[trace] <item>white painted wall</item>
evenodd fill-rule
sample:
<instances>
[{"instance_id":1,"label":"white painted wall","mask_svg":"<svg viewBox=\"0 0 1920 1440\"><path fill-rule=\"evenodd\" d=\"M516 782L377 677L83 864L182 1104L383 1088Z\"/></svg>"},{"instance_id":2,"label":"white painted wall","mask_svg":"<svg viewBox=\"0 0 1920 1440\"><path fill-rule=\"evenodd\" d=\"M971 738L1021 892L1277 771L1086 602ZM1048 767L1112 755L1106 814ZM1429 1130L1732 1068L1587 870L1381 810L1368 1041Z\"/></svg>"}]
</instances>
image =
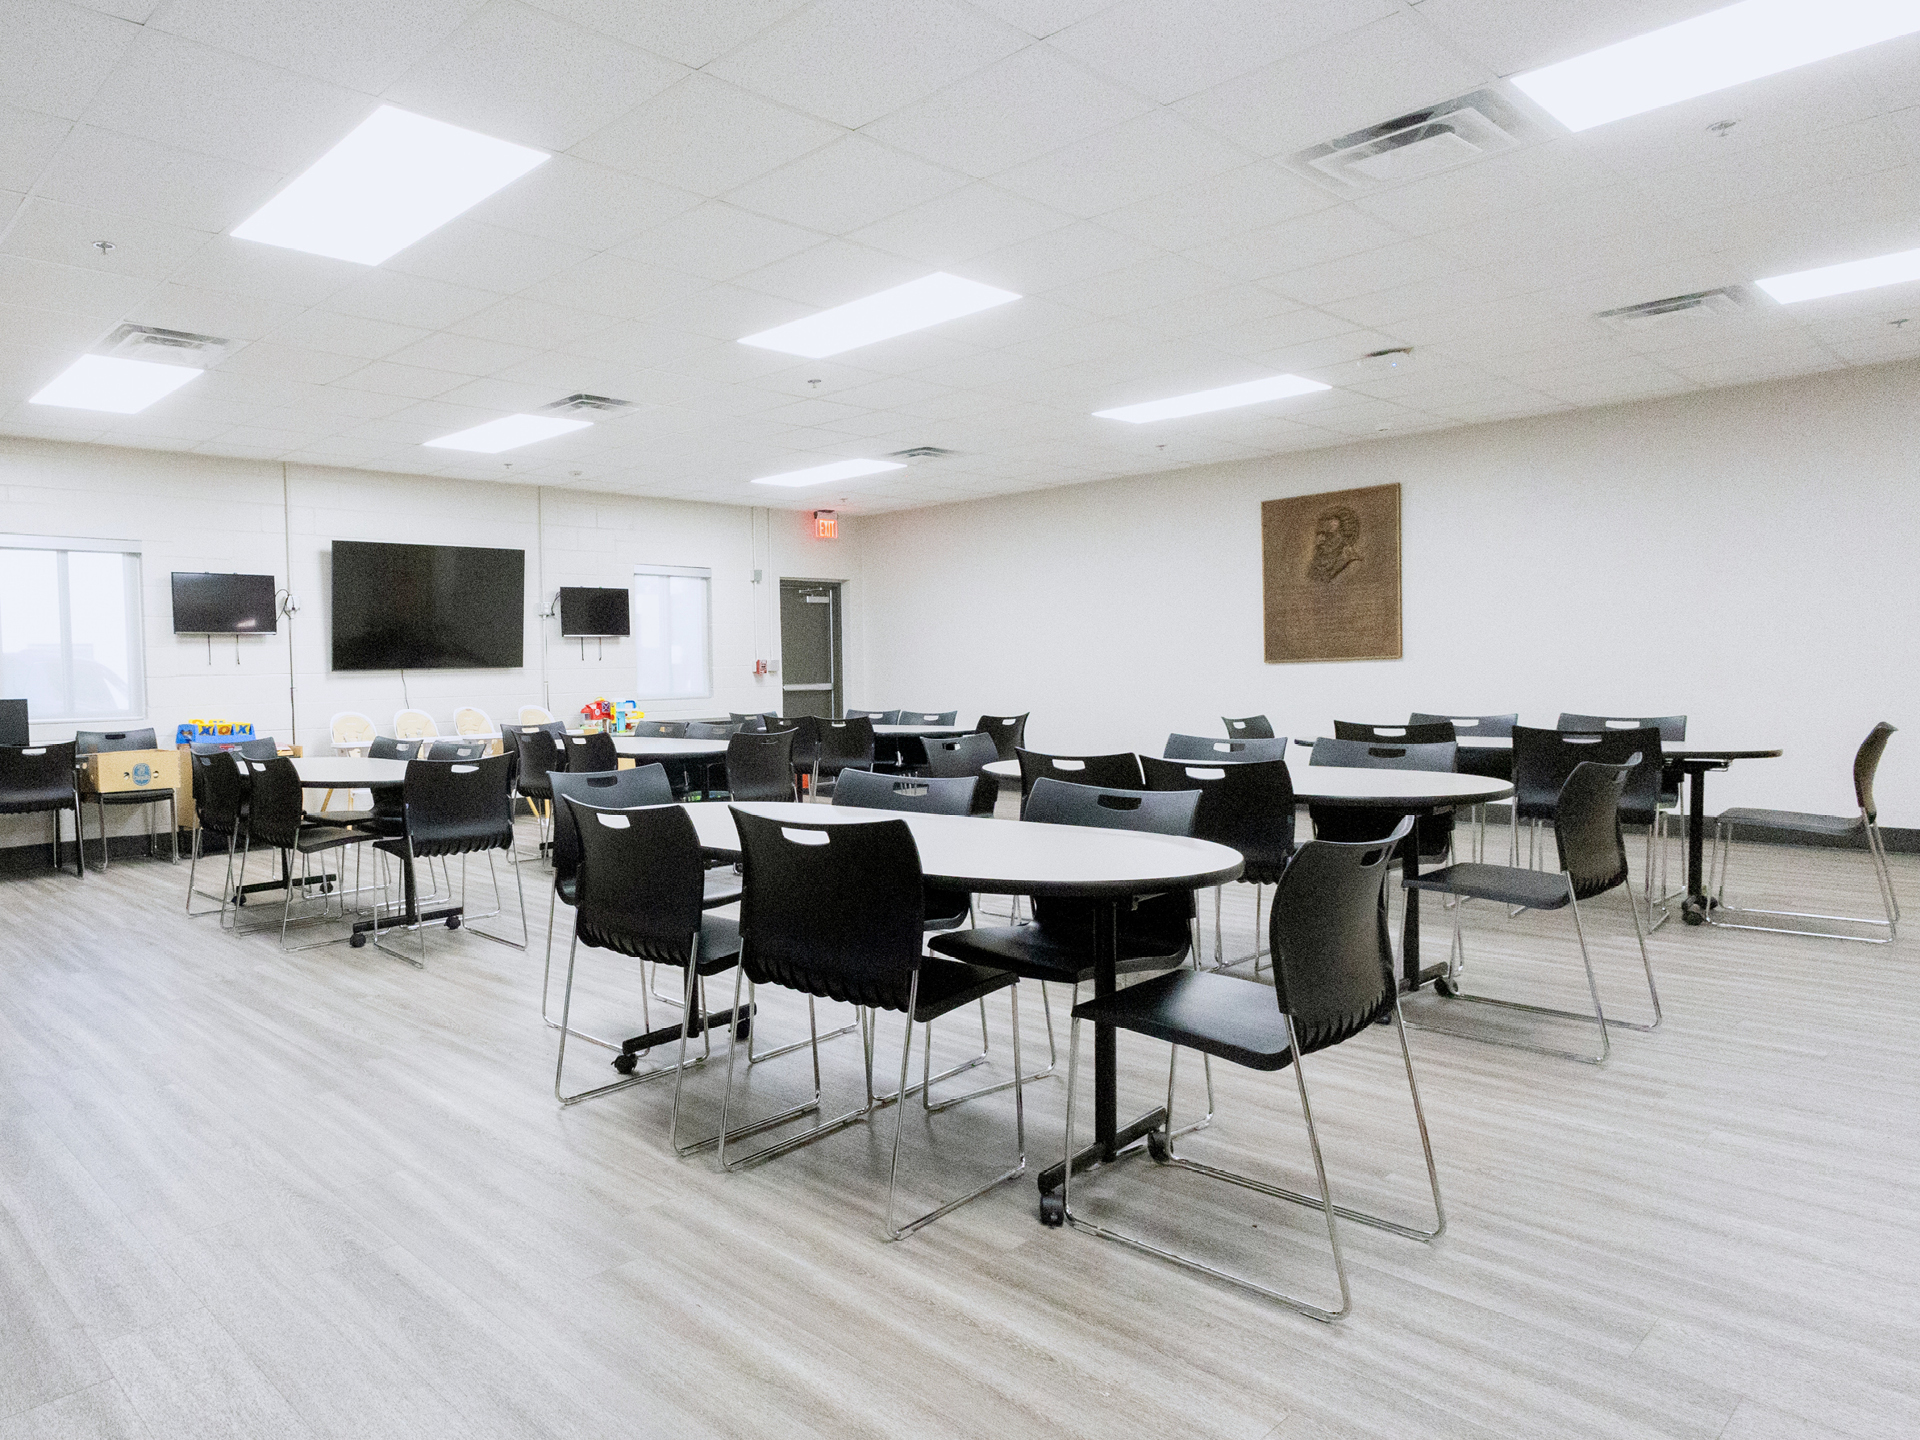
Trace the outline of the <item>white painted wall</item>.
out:
<instances>
[{"instance_id":1,"label":"white painted wall","mask_svg":"<svg viewBox=\"0 0 1920 1440\"><path fill-rule=\"evenodd\" d=\"M1329 734L1332 720L1403 721L1410 711L1520 711L1524 723L1552 726L1559 712L1690 715L1692 736L1785 746L1784 759L1748 762L1709 780L1708 811L1739 804L1833 812L1851 811L1850 760L1858 741L1882 717L1907 730L1890 745L1878 790L1885 823L1920 827L1919 537L1920 365L1899 363L1640 403L872 517L862 523L869 688L856 705L936 704L1004 714L1030 710L1029 745L1062 752L1159 748L1169 731L1220 734L1218 716L1267 713L1282 734ZM1390 482L1403 485L1403 660L1266 666L1262 659L1260 504L1265 499Z\"/></svg>"},{"instance_id":2,"label":"white painted wall","mask_svg":"<svg viewBox=\"0 0 1920 1440\"><path fill-rule=\"evenodd\" d=\"M0 437L0 533L137 540L142 544L148 714L166 745L178 721L199 715L252 721L259 732L326 754L329 720L340 709L365 711L385 734L404 699L433 713L448 734L456 706L474 703L498 721L515 719L521 703L545 701L563 719L592 696L633 697L636 671L631 640L588 642L583 662L578 642L562 642L557 621L536 618L562 584L625 586L637 562L711 568L715 695L710 699L644 705L650 717L671 718L780 707L779 676L753 677L756 653L779 661L777 581L782 576L846 580L845 659L855 696L862 688L858 521L843 519L839 541L817 542L802 512L773 511L755 558L752 511L745 508L300 466L287 467L285 508L280 464ZM329 673L329 555L333 539L495 546L527 551L526 665L518 670L408 672L404 694L398 673ZM242 639L213 639L177 637L171 631L170 573L175 570L271 573L295 592L301 610L278 636ZM0 818L0 844L41 843L46 833L43 817ZM34 740L70 740L75 725L34 725ZM108 820L128 833L144 828L144 818L125 812ZM756 632L755 563L767 572ZM294 707L288 708L289 646L295 677Z\"/></svg>"}]
</instances>

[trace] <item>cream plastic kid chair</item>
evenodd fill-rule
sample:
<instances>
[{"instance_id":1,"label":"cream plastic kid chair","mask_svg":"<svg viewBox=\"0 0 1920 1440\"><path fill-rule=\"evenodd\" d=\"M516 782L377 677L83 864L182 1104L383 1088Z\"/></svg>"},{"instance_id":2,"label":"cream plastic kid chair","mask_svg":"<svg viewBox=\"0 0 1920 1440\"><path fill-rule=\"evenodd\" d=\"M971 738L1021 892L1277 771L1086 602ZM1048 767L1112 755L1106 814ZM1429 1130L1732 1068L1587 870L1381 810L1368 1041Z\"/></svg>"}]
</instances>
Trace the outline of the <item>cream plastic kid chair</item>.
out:
<instances>
[{"instance_id":1,"label":"cream plastic kid chair","mask_svg":"<svg viewBox=\"0 0 1920 1440\"><path fill-rule=\"evenodd\" d=\"M524 726L550 724L555 718L549 710L541 706L528 704L521 707L519 714L519 723Z\"/></svg>"},{"instance_id":2,"label":"cream plastic kid chair","mask_svg":"<svg viewBox=\"0 0 1920 1440\"><path fill-rule=\"evenodd\" d=\"M438 738L440 734L436 722L431 715L420 709L404 708L395 712L393 720L394 738L402 740L409 740L427 738Z\"/></svg>"},{"instance_id":3,"label":"cream plastic kid chair","mask_svg":"<svg viewBox=\"0 0 1920 1440\"><path fill-rule=\"evenodd\" d=\"M487 712L476 707L467 706L456 709L453 719L453 723L456 734L463 737L473 736L490 737L496 734L496 729Z\"/></svg>"},{"instance_id":4,"label":"cream plastic kid chair","mask_svg":"<svg viewBox=\"0 0 1920 1440\"><path fill-rule=\"evenodd\" d=\"M363 757L377 733L373 719L360 712L337 712L330 721L330 743L336 755ZM330 788L322 799L321 811L329 810L335 792Z\"/></svg>"}]
</instances>

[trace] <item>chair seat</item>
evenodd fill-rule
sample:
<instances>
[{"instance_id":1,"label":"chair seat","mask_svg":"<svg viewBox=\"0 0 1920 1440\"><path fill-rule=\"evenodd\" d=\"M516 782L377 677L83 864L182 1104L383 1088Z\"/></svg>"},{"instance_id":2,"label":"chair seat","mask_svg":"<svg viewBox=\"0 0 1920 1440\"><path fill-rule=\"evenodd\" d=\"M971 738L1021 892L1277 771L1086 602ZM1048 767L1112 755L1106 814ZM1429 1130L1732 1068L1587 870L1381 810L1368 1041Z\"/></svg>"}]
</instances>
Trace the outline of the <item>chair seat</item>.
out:
<instances>
[{"instance_id":1,"label":"chair seat","mask_svg":"<svg viewBox=\"0 0 1920 1440\"><path fill-rule=\"evenodd\" d=\"M924 928L928 931L947 931L966 925L971 915L970 902L971 898L968 893L927 885L924 894Z\"/></svg>"},{"instance_id":2,"label":"chair seat","mask_svg":"<svg viewBox=\"0 0 1920 1440\"><path fill-rule=\"evenodd\" d=\"M368 809L331 809L305 812L304 823L347 826L362 826L375 819L375 812Z\"/></svg>"},{"instance_id":3,"label":"chair seat","mask_svg":"<svg viewBox=\"0 0 1920 1440\"><path fill-rule=\"evenodd\" d=\"M703 912L700 928L699 961L695 971L701 976L711 975L734 967L738 962L741 944L738 921Z\"/></svg>"},{"instance_id":4,"label":"chair seat","mask_svg":"<svg viewBox=\"0 0 1920 1440\"><path fill-rule=\"evenodd\" d=\"M743 879L730 868L706 871L704 882L703 908L721 907L738 902L741 898L743 889Z\"/></svg>"},{"instance_id":5,"label":"chair seat","mask_svg":"<svg viewBox=\"0 0 1920 1440\"><path fill-rule=\"evenodd\" d=\"M1544 910L1564 908L1569 898L1566 880L1561 873L1479 863L1459 863L1404 881L1406 888L1450 893L1458 896Z\"/></svg>"},{"instance_id":6,"label":"chair seat","mask_svg":"<svg viewBox=\"0 0 1920 1440\"><path fill-rule=\"evenodd\" d=\"M297 833L295 845L291 848L302 854L311 854L356 843L362 843L371 838L366 832L352 827L330 825L307 825L303 824Z\"/></svg>"},{"instance_id":7,"label":"chair seat","mask_svg":"<svg viewBox=\"0 0 1920 1440\"><path fill-rule=\"evenodd\" d=\"M1016 985L1020 976L1007 969L930 956L922 958L913 1022L926 1023L1005 988Z\"/></svg>"},{"instance_id":8,"label":"chair seat","mask_svg":"<svg viewBox=\"0 0 1920 1440\"><path fill-rule=\"evenodd\" d=\"M1865 821L1859 816L1834 816L1791 811L1750 808L1735 808L1721 812L1717 818L1720 824L1772 829L1830 837L1843 837L1859 833L1864 830Z\"/></svg>"},{"instance_id":9,"label":"chair seat","mask_svg":"<svg viewBox=\"0 0 1920 1440\"><path fill-rule=\"evenodd\" d=\"M43 789L21 789L9 791L0 800L0 814L34 813L59 808L73 808L76 794L70 786L50 786Z\"/></svg>"},{"instance_id":10,"label":"chair seat","mask_svg":"<svg viewBox=\"0 0 1920 1440\"><path fill-rule=\"evenodd\" d=\"M83 797L83 799L104 803L109 806L131 805L159 803L173 799L173 791L169 788L163 788L157 791L135 791L102 793Z\"/></svg>"},{"instance_id":11,"label":"chair seat","mask_svg":"<svg viewBox=\"0 0 1920 1440\"><path fill-rule=\"evenodd\" d=\"M1293 1060L1287 1027L1271 986L1252 979L1215 972L1178 970L1085 1002L1074 1008L1072 1017L1107 1024L1206 1053L1255 1070L1272 1071L1282 1069Z\"/></svg>"},{"instance_id":12,"label":"chair seat","mask_svg":"<svg viewBox=\"0 0 1920 1440\"><path fill-rule=\"evenodd\" d=\"M1024 978L1071 984L1091 979L1094 973L1093 956L1081 947L1060 943L1032 921L1005 927L984 927L935 936L927 943L934 952L970 963L1004 969ZM1116 971L1122 973L1165 968L1180 963L1184 952L1169 953L1121 933Z\"/></svg>"},{"instance_id":13,"label":"chair seat","mask_svg":"<svg viewBox=\"0 0 1920 1440\"><path fill-rule=\"evenodd\" d=\"M1239 882L1255 884L1277 884L1284 873L1292 856L1291 848L1284 850L1277 849L1267 850L1248 847L1241 849L1244 864L1242 872L1238 878Z\"/></svg>"}]
</instances>

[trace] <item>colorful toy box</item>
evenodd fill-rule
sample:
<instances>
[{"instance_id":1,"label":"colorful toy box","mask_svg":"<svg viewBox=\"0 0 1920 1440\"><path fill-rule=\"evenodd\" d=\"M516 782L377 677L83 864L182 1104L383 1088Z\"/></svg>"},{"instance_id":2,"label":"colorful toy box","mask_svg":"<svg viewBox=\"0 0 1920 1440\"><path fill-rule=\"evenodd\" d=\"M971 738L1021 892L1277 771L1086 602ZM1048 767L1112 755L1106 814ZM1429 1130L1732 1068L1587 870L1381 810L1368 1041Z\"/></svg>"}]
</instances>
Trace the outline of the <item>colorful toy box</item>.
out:
<instances>
[{"instance_id":1,"label":"colorful toy box","mask_svg":"<svg viewBox=\"0 0 1920 1440\"><path fill-rule=\"evenodd\" d=\"M255 737L252 723L212 719L192 719L180 723L176 731L176 745L215 742L237 745Z\"/></svg>"}]
</instances>

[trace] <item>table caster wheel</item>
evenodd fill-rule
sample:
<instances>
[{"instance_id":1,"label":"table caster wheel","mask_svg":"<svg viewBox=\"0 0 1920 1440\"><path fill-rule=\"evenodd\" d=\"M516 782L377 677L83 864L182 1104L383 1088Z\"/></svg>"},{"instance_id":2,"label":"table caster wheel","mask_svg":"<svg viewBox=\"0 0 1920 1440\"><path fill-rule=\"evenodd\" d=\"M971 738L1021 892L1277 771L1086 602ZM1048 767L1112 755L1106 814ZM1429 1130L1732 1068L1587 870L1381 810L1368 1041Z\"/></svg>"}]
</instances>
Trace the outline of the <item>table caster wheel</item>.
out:
<instances>
[{"instance_id":1,"label":"table caster wheel","mask_svg":"<svg viewBox=\"0 0 1920 1440\"><path fill-rule=\"evenodd\" d=\"M630 1075L634 1073L637 1067L636 1057L631 1054L623 1053L615 1058L611 1063L617 1072L623 1075Z\"/></svg>"},{"instance_id":2,"label":"table caster wheel","mask_svg":"<svg viewBox=\"0 0 1920 1440\"><path fill-rule=\"evenodd\" d=\"M355 949L364 948L367 942L367 936L363 933L354 933L349 940L350 947Z\"/></svg>"},{"instance_id":3,"label":"table caster wheel","mask_svg":"<svg viewBox=\"0 0 1920 1440\"><path fill-rule=\"evenodd\" d=\"M462 924L462 917L456 915L448 916L445 922L446 928L450 930L456 930L460 928Z\"/></svg>"},{"instance_id":4,"label":"table caster wheel","mask_svg":"<svg viewBox=\"0 0 1920 1440\"><path fill-rule=\"evenodd\" d=\"M1451 998L1458 996L1460 992L1459 987L1449 977L1441 976L1435 978L1433 983L1435 992L1439 996Z\"/></svg>"},{"instance_id":5,"label":"table caster wheel","mask_svg":"<svg viewBox=\"0 0 1920 1440\"><path fill-rule=\"evenodd\" d=\"M751 1035L751 1019L741 1019L734 1027L734 1038L736 1042L745 1043Z\"/></svg>"},{"instance_id":6,"label":"table caster wheel","mask_svg":"<svg viewBox=\"0 0 1920 1440\"><path fill-rule=\"evenodd\" d=\"M1065 1205L1063 1197L1057 1193L1041 1195L1039 1203L1039 1218L1043 1225L1052 1228L1062 1227L1065 1222Z\"/></svg>"},{"instance_id":7,"label":"table caster wheel","mask_svg":"<svg viewBox=\"0 0 1920 1440\"><path fill-rule=\"evenodd\" d=\"M1704 907L1697 903L1689 901L1682 907L1682 918L1684 923L1689 926L1698 926L1706 923Z\"/></svg>"},{"instance_id":8,"label":"table caster wheel","mask_svg":"<svg viewBox=\"0 0 1920 1440\"><path fill-rule=\"evenodd\" d=\"M1147 1146L1150 1156L1157 1163L1166 1165L1172 1158L1169 1139L1161 1132L1151 1132L1147 1137Z\"/></svg>"}]
</instances>

